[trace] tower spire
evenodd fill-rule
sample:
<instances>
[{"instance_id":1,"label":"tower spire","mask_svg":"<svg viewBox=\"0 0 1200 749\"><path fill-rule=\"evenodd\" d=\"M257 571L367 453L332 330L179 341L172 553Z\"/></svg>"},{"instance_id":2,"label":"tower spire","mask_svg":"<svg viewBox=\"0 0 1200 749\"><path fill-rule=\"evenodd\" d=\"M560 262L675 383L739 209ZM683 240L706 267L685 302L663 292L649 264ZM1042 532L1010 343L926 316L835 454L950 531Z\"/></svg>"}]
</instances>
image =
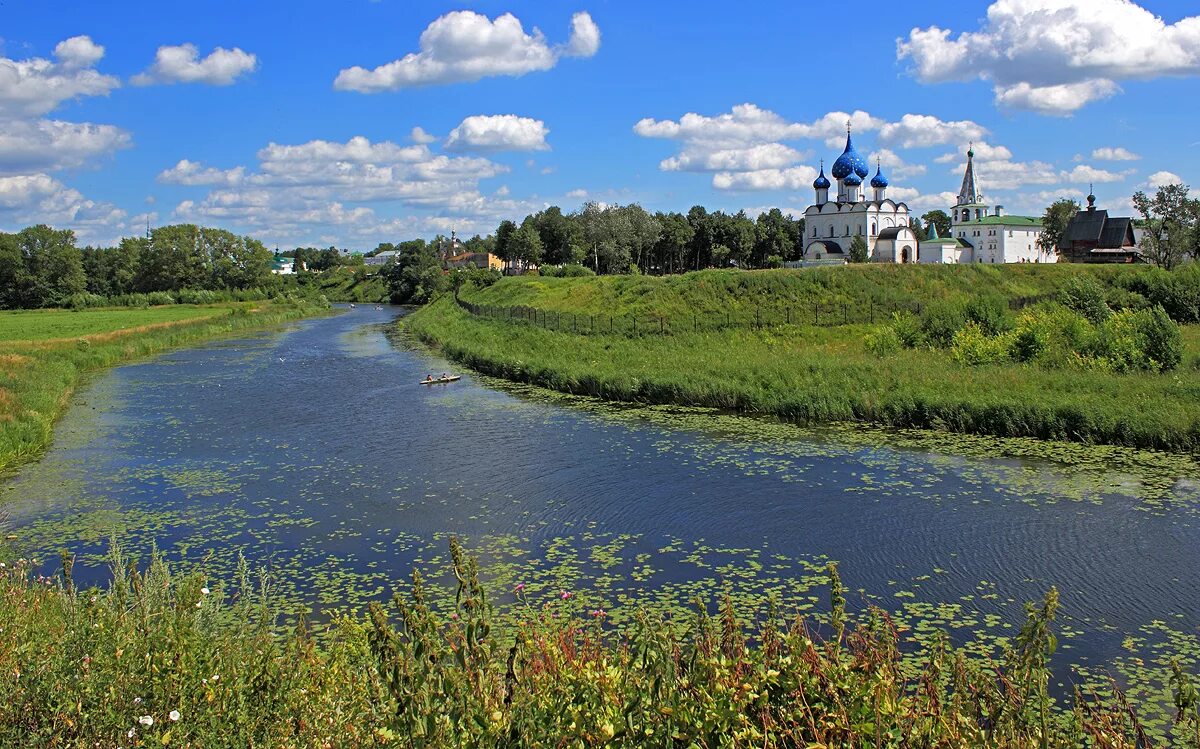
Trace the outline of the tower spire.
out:
<instances>
[{"instance_id":1,"label":"tower spire","mask_svg":"<svg viewBox=\"0 0 1200 749\"><path fill-rule=\"evenodd\" d=\"M962 183L958 197L957 205L965 205L977 203L982 199L978 186L973 165L973 143L971 143L967 152L968 160Z\"/></svg>"}]
</instances>

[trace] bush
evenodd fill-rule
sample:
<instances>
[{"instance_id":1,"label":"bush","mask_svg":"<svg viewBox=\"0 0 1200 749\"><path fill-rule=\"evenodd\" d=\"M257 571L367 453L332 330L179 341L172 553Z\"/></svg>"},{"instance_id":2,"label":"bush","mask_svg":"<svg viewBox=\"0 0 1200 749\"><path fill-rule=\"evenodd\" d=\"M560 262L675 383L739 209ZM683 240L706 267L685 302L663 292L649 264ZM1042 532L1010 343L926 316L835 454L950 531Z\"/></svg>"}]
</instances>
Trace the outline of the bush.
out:
<instances>
[{"instance_id":1,"label":"bush","mask_svg":"<svg viewBox=\"0 0 1200 749\"><path fill-rule=\"evenodd\" d=\"M866 336L865 343L867 350L878 356L885 356L895 353L901 349L904 345L894 326L888 325L880 328Z\"/></svg>"},{"instance_id":2,"label":"bush","mask_svg":"<svg viewBox=\"0 0 1200 749\"><path fill-rule=\"evenodd\" d=\"M1065 307L1083 316L1093 323L1100 324L1111 315L1111 310L1106 302L1104 289L1096 280L1089 276L1074 276L1067 281L1059 292L1058 299Z\"/></svg>"},{"instance_id":3,"label":"bush","mask_svg":"<svg viewBox=\"0 0 1200 749\"><path fill-rule=\"evenodd\" d=\"M82 309L106 306L108 302L107 298L102 296L86 292L83 292L74 294L69 298L67 306L72 309Z\"/></svg>"},{"instance_id":4,"label":"bush","mask_svg":"<svg viewBox=\"0 0 1200 749\"><path fill-rule=\"evenodd\" d=\"M990 336L978 323L970 321L954 335L951 350L951 357L959 363L973 366L1008 362L1011 343L1011 335Z\"/></svg>"},{"instance_id":5,"label":"bush","mask_svg":"<svg viewBox=\"0 0 1200 749\"><path fill-rule=\"evenodd\" d=\"M176 301L172 294L164 291L148 293L146 296L147 303L151 306L157 306L174 304Z\"/></svg>"},{"instance_id":6,"label":"bush","mask_svg":"<svg viewBox=\"0 0 1200 749\"><path fill-rule=\"evenodd\" d=\"M1163 371L1174 369L1182 360L1183 347L1181 334L1177 326L1160 306L1147 310L1126 310L1113 314L1102 326L1092 348L1092 353L1101 368L1117 372L1125 372L1142 370Z\"/></svg>"},{"instance_id":7,"label":"bush","mask_svg":"<svg viewBox=\"0 0 1200 749\"><path fill-rule=\"evenodd\" d=\"M1154 364L1156 369L1164 371L1175 369L1181 362L1183 357L1183 347L1182 336L1177 324L1172 321L1160 305L1153 308L1137 312L1137 329L1142 349L1148 360Z\"/></svg>"},{"instance_id":8,"label":"bush","mask_svg":"<svg viewBox=\"0 0 1200 749\"><path fill-rule=\"evenodd\" d=\"M987 335L994 336L1012 329L1012 321L1005 301L998 297L977 297L970 300L964 308L964 316L967 321L976 323Z\"/></svg>"},{"instance_id":9,"label":"bush","mask_svg":"<svg viewBox=\"0 0 1200 749\"><path fill-rule=\"evenodd\" d=\"M1191 263L1170 272L1161 268L1150 268L1135 274L1131 274L1123 279L1124 288L1145 298L1149 306L1161 305L1170 318L1181 323L1200 323L1200 265Z\"/></svg>"},{"instance_id":10,"label":"bush","mask_svg":"<svg viewBox=\"0 0 1200 749\"><path fill-rule=\"evenodd\" d=\"M949 348L953 343L955 334L968 322L962 305L950 302L934 302L927 307L921 318L921 328L924 339L933 347L942 348Z\"/></svg>"},{"instance_id":11,"label":"bush","mask_svg":"<svg viewBox=\"0 0 1200 749\"><path fill-rule=\"evenodd\" d=\"M923 346L926 342L921 320L911 313L894 312L892 316L891 327L897 336L900 344L906 348L917 348Z\"/></svg>"},{"instance_id":12,"label":"bush","mask_svg":"<svg viewBox=\"0 0 1200 749\"><path fill-rule=\"evenodd\" d=\"M579 264L566 264L560 267L548 267L542 269L542 275L554 277L561 277L565 278L576 277L588 277L597 275L591 269Z\"/></svg>"}]
</instances>

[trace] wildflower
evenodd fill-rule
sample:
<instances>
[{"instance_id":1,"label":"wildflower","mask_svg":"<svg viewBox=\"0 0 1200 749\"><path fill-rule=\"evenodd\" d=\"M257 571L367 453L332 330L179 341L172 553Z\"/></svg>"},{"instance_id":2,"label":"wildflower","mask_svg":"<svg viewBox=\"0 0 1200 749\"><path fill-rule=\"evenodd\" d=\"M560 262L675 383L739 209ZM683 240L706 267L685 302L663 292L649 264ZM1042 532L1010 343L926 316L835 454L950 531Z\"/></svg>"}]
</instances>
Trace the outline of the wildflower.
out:
<instances>
[{"instance_id":1,"label":"wildflower","mask_svg":"<svg viewBox=\"0 0 1200 749\"><path fill-rule=\"evenodd\" d=\"M598 609L591 612L591 616L598 618L602 618L606 616L606 612L602 609Z\"/></svg>"},{"instance_id":2,"label":"wildflower","mask_svg":"<svg viewBox=\"0 0 1200 749\"><path fill-rule=\"evenodd\" d=\"M566 591L562 591L561 594L561 599L564 600L568 600L571 596L570 592Z\"/></svg>"},{"instance_id":3,"label":"wildflower","mask_svg":"<svg viewBox=\"0 0 1200 749\"><path fill-rule=\"evenodd\" d=\"M202 607L202 603L199 601L197 601L195 605L196 608L200 608Z\"/></svg>"},{"instance_id":4,"label":"wildflower","mask_svg":"<svg viewBox=\"0 0 1200 749\"><path fill-rule=\"evenodd\" d=\"M168 716L172 722L180 720L181 715L178 710L171 710Z\"/></svg>"},{"instance_id":5,"label":"wildflower","mask_svg":"<svg viewBox=\"0 0 1200 749\"><path fill-rule=\"evenodd\" d=\"M515 586L515 593L522 593L525 588L525 583L521 582Z\"/></svg>"},{"instance_id":6,"label":"wildflower","mask_svg":"<svg viewBox=\"0 0 1200 749\"><path fill-rule=\"evenodd\" d=\"M142 725L148 727L153 725L154 721L153 717L149 715L145 715L138 718L138 722Z\"/></svg>"},{"instance_id":7,"label":"wildflower","mask_svg":"<svg viewBox=\"0 0 1200 749\"><path fill-rule=\"evenodd\" d=\"M133 701L134 706L141 704L143 700L139 697L135 697Z\"/></svg>"},{"instance_id":8,"label":"wildflower","mask_svg":"<svg viewBox=\"0 0 1200 749\"><path fill-rule=\"evenodd\" d=\"M605 739L612 739L615 734L615 728L611 722L606 721L601 727L601 731Z\"/></svg>"},{"instance_id":9,"label":"wildflower","mask_svg":"<svg viewBox=\"0 0 1200 749\"><path fill-rule=\"evenodd\" d=\"M207 587L202 587L200 592L204 595L208 595L210 593L210 589Z\"/></svg>"},{"instance_id":10,"label":"wildflower","mask_svg":"<svg viewBox=\"0 0 1200 749\"><path fill-rule=\"evenodd\" d=\"M496 723L501 722L503 716L500 710L493 710L490 715L492 721Z\"/></svg>"},{"instance_id":11,"label":"wildflower","mask_svg":"<svg viewBox=\"0 0 1200 749\"><path fill-rule=\"evenodd\" d=\"M136 732L136 728L130 728L127 732L127 738L131 739L135 736Z\"/></svg>"},{"instance_id":12,"label":"wildflower","mask_svg":"<svg viewBox=\"0 0 1200 749\"><path fill-rule=\"evenodd\" d=\"M215 681L219 680L219 674L214 674L211 678L212 681Z\"/></svg>"}]
</instances>

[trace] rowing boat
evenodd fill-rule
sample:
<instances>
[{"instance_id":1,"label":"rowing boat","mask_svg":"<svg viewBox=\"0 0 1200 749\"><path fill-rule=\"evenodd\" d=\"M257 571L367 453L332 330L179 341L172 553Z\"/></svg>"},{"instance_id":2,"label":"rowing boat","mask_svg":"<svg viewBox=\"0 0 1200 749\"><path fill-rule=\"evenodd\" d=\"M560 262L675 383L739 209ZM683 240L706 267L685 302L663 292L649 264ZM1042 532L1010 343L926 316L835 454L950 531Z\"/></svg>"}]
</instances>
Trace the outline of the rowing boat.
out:
<instances>
[{"instance_id":1,"label":"rowing boat","mask_svg":"<svg viewBox=\"0 0 1200 749\"><path fill-rule=\"evenodd\" d=\"M450 376L433 379L427 379L419 380L420 384L443 384L458 381L462 377L458 375Z\"/></svg>"}]
</instances>

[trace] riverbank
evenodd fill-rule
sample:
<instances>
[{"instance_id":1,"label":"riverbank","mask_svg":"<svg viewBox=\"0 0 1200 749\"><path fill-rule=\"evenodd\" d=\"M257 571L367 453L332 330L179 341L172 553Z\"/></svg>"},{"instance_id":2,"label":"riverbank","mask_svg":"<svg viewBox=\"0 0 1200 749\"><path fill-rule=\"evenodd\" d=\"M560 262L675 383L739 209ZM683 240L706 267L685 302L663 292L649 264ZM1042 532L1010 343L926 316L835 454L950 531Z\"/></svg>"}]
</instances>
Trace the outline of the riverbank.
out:
<instances>
[{"instance_id":1,"label":"riverbank","mask_svg":"<svg viewBox=\"0 0 1200 749\"><path fill-rule=\"evenodd\" d=\"M146 308L121 308L77 311L43 310L0 313L0 476L37 457L51 441L54 425L82 378L96 371L169 350L244 331L268 327L311 315L326 309L311 301L282 300L270 302L250 302L199 306L180 305Z\"/></svg>"},{"instance_id":2,"label":"riverbank","mask_svg":"<svg viewBox=\"0 0 1200 749\"><path fill-rule=\"evenodd\" d=\"M1194 365L1200 353L1200 328L1183 327L1183 366L1169 373L1119 373L1083 369L1057 370L1015 363L965 367L944 350L902 349L881 355L868 350L867 340L881 325L857 324L835 326L785 325L676 332L670 335L579 335L570 330L549 330L523 322L473 316L446 296L407 317L403 323L418 339L437 347L449 357L483 373L556 390L617 401L704 406L775 416L800 423L856 422L983 435L1106 444L1190 453L1200 449L1200 370ZM498 292L514 297L521 286L510 282ZM490 299L493 294L476 293L471 300ZM527 282L534 288L554 278Z\"/></svg>"},{"instance_id":3,"label":"riverbank","mask_svg":"<svg viewBox=\"0 0 1200 749\"><path fill-rule=\"evenodd\" d=\"M497 614L479 582L476 564L452 541L451 561L458 592L425 587L419 578L397 598L394 611L374 603L368 615L345 615L315 631L302 620L291 628L278 627L278 602L245 573L226 587L199 571L177 576L159 559L140 573L114 552L111 585L77 591L68 559L57 579L32 579L27 563L0 570L0 689L0 744L318 746L657 746L664 739L673 745L816 746L1135 746L1143 729L1158 741L1196 747L1200 729L1192 675L1179 670L1171 689L1182 708L1177 728L1161 720L1169 705L1128 700L1115 686L1056 700L1047 663L1054 651L1058 597L1052 589L997 660L982 659L941 639L918 654L902 654L896 628L881 610L867 610L855 624L846 614L846 592L834 567L828 568L827 614L805 617L778 611L751 625L728 598L714 603L721 613L670 622L650 616L622 631L605 626L605 611L581 609L576 592L530 599L518 588L516 615Z\"/></svg>"}]
</instances>

